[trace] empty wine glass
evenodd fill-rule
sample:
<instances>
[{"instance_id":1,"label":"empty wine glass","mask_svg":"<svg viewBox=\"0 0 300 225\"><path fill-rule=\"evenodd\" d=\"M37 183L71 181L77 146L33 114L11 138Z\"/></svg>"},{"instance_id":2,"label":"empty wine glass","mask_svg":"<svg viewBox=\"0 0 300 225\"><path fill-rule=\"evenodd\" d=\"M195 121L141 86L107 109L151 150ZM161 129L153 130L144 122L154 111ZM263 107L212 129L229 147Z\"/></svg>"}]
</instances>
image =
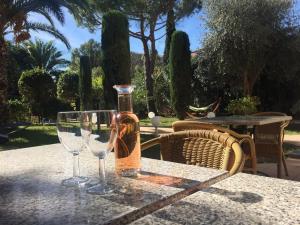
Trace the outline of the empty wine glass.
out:
<instances>
[{"instance_id":1,"label":"empty wine glass","mask_svg":"<svg viewBox=\"0 0 300 225\"><path fill-rule=\"evenodd\" d=\"M69 152L73 154L73 177L63 180L62 183L65 186L71 187L75 187L82 183L87 182L88 178L80 176L79 161L79 154L82 149L84 145L84 141L81 135L81 126L80 128L81 120L81 112L75 111L70 112L59 112L57 116L57 131L59 139L61 143Z\"/></svg>"},{"instance_id":2,"label":"empty wine glass","mask_svg":"<svg viewBox=\"0 0 300 225\"><path fill-rule=\"evenodd\" d=\"M114 145L117 137L117 123L116 119L117 113L115 110L96 110L94 111L86 111L82 113L82 125L81 123L82 134L87 136L83 138L89 137L89 141L87 141L87 147L95 156L99 158L99 182L95 185L88 188L86 192L93 194L97 194L102 195L110 192L113 190L106 184L105 169L105 161L106 157L110 151L112 151Z\"/></svg>"}]
</instances>

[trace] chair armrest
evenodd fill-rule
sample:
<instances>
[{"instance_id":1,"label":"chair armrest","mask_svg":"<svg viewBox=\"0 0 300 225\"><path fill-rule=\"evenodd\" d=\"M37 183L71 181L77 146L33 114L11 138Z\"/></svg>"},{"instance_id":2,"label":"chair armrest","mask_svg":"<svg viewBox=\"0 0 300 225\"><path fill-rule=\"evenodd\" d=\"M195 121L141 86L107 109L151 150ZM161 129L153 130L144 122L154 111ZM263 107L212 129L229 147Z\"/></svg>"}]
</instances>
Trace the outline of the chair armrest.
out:
<instances>
[{"instance_id":1,"label":"chair armrest","mask_svg":"<svg viewBox=\"0 0 300 225\"><path fill-rule=\"evenodd\" d=\"M156 145L160 144L160 140L161 138L159 137L157 138L155 138L145 142L141 144L141 150L143 151L147 149Z\"/></svg>"},{"instance_id":2,"label":"chair armrest","mask_svg":"<svg viewBox=\"0 0 300 225\"><path fill-rule=\"evenodd\" d=\"M245 160L245 156L242 150L241 149L240 145L237 143L233 143L232 148L232 149L235 153L235 162L229 172L231 176L232 175L238 172L241 172L244 166Z\"/></svg>"}]
</instances>

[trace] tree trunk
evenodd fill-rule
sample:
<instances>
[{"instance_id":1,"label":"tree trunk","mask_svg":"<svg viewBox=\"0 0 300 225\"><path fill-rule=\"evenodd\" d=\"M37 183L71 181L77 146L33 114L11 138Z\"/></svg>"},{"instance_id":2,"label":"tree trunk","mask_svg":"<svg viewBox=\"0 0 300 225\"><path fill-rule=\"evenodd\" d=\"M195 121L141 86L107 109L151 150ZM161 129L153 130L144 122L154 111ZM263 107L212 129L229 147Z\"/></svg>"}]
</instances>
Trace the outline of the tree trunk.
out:
<instances>
[{"instance_id":1,"label":"tree trunk","mask_svg":"<svg viewBox=\"0 0 300 225\"><path fill-rule=\"evenodd\" d=\"M8 122L8 115L7 96L7 90L8 86L7 79L7 64L8 52L6 43L4 37L2 36L4 35L0 36L0 125L2 125Z\"/></svg>"},{"instance_id":2,"label":"tree trunk","mask_svg":"<svg viewBox=\"0 0 300 225\"><path fill-rule=\"evenodd\" d=\"M259 74L249 73L251 72L246 71L244 74L244 96L252 96L253 92L253 90L254 86Z\"/></svg>"},{"instance_id":3,"label":"tree trunk","mask_svg":"<svg viewBox=\"0 0 300 225\"><path fill-rule=\"evenodd\" d=\"M153 80L152 75L154 71L154 63L151 59L148 46L146 40L143 40L144 51L144 55L145 59L144 60L145 74L145 78L147 94L147 106L148 112L154 112L156 115L157 111L155 105L155 103L153 91Z\"/></svg>"},{"instance_id":4,"label":"tree trunk","mask_svg":"<svg viewBox=\"0 0 300 225\"><path fill-rule=\"evenodd\" d=\"M154 29L151 25L150 37L151 45L151 54L148 45L148 41L149 39L145 36L144 31L145 33L144 26L144 20L142 19L140 23L141 33L142 37L141 40L143 44L144 52L144 57L145 77L147 96L147 106L148 112L153 112L157 115L157 110L156 110L153 87L153 80L152 76L154 71L156 54L154 35ZM153 44L154 41L154 46Z\"/></svg>"}]
</instances>

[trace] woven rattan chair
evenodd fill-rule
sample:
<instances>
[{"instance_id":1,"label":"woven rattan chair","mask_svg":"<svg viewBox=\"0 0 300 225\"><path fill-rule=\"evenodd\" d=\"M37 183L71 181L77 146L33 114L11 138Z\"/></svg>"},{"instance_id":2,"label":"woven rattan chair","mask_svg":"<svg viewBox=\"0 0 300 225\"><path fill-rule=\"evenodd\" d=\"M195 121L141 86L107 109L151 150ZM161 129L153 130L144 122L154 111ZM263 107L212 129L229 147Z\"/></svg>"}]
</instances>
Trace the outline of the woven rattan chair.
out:
<instances>
[{"instance_id":1,"label":"woven rattan chair","mask_svg":"<svg viewBox=\"0 0 300 225\"><path fill-rule=\"evenodd\" d=\"M226 134L214 131L204 130L192 130L188 131L184 131L176 132L164 135L146 142L141 145L142 151L156 145L160 144L161 158L163 160L174 162L183 163L218 169L228 170L231 175L241 171L244 165L244 155L238 141L234 138Z\"/></svg>"},{"instance_id":2,"label":"woven rattan chair","mask_svg":"<svg viewBox=\"0 0 300 225\"><path fill-rule=\"evenodd\" d=\"M257 157L261 157L270 159L276 161L277 165L277 177L281 179L282 164L283 164L286 176L288 176L288 172L286 164L282 145L284 137L284 128L288 126L289 121L280 122L258 126L255 127L254 132L254 138ZM286 114L278 112L263 112L254 114L252 115L256 116L286 116Z\"/></svg>"},{"instance_id":3,"label":"woven rattan chair","mask_svg":"<svg viewBox=\"0 0 300 225\"><path fill-rule=\"evenodd\" d=\"M213 130L228 134L232 136L238 140L240 145L242 146L242 149L245 155L245 160L250 162L251 167L249 168L245 168L246 171L250 171L254 174L258 173L257 172L257 169L256 154L254 142L251 136L247 135L239 134L231 130L218 126L211 124L204 123L196 121L177 121L172 124L172 127L174 131L174 132L186 130L197 130L201 129L206 130Z\"/></svg>"}]
</instances>

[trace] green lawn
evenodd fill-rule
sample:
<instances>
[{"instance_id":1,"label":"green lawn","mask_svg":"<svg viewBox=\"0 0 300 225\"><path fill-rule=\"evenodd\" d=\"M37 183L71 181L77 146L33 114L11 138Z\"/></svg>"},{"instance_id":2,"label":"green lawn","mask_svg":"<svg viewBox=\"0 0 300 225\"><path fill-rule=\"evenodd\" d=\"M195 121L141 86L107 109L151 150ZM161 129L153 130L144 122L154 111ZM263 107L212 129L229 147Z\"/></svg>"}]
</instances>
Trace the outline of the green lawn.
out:
<instances>
[{"instance_id":1,"label":"green lawn","mask_svg":"<svg viewBox=\"0 0 300 225\"><path fill-rule=\"evenodd\" d=\"M12 134L10 136L10 141L4 145L0 145L0 151L3 150L18 148L22 148L35 146L51 144L58 143L59 141L57 136L56 127L55 125L34 125L25 128L21 127Z\"/></svg>"},{"instance_id":2,"label":"green lawn","mask_svg":"<svg viewBox=\"0 0 300 225\"><path fill-rule=\"evenodd\" d=\"M299 135L300 133L300 124L296 123L290 123L289 125L285 130L285 134L292 135Z\"/></svg>"},{"instance_id":3,"label":"green lawn","mask_svg":"<svg viewBox=\"0 0 300 225\"><path fill-rule=\"evenodd\" d=\"M285 134L290 135L300 135L300 131L298 130L294 130L286 129L285 132Z\"/></svg>"},{"instance_id":4,"label":"green lawn","mask_svg":"<svg viewBox=\"0 0 300 225\"><path fill-rule=\"evenodd\" d=\"M21 127L12 134L10 136L10 141L4 145L0 145L0 151L21 148L30 147L50 144L59 143L58 139L55 125L34 125L27 127ZM141 154L145 157L160 159L159 147L157 146L146 151ZM148 134L141 134L141 142L144 142L153 138L154 138L154 135Z\"/></svg>"},{"instance_id":5,"label":"green lawn","mask_svg":"<svg viewBox=\"0 0 300 225\"><path fill-rule=\"evenodd\" d=\"M29 147L43 145L58 143L59 141L57 136L56 127L55 125L33 125L28 127L20 127L17 131L10 135L10 141L4 145L0 145L0 150L7 150L12 149ZM147 150L148 151L143 152L143 156L153 158L159 158L159 147L155 147L155 148ZM171 126L172 122L176 121L176 118L162 118L162 126ZM284 144L285 153L290 151L299 150L300 147L289 144ZM294 126L286 130L286 134L300 134L299 127L294 127ZM141 134L141 143L148 140L154 138L154 136L150 134ZM150 120L148 119L143 119L140 126L151 125Z\"/></svg>"},{"instance_id":6,"label":"green lawn","mask_svg":"<svg viewBox=\"0 0 300 225\"><path fill-rule=\"evenodd\" d=\"M178 120L176 117L160 117L160 127L171 127L172 123ZM149 118L144 118L146 119L140 119L140 126L152 126L151 122Z\"/></svg>"}]
</instances>

